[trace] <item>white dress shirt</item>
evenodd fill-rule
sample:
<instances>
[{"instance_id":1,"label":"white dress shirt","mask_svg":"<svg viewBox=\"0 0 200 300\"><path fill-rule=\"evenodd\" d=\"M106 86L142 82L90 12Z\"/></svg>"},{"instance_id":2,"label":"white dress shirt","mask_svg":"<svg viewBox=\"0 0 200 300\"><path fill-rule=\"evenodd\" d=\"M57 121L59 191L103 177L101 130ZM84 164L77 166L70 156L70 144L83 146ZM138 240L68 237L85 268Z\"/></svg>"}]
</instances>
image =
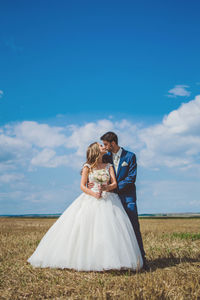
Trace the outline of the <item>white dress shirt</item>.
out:
<instances>
[{"instance_id":1,"label":"white dress shirt","mask_svg":"<svg viewBox=\"0 0 200 300\"><path fill-rule=\"evenodd\" d=\"M121 155L122 151L122 150L121 146L117 153L114 153L112 152L113 163L115 168L116 174L118 169L118 168Z\"/></svg>"}]
</instances>

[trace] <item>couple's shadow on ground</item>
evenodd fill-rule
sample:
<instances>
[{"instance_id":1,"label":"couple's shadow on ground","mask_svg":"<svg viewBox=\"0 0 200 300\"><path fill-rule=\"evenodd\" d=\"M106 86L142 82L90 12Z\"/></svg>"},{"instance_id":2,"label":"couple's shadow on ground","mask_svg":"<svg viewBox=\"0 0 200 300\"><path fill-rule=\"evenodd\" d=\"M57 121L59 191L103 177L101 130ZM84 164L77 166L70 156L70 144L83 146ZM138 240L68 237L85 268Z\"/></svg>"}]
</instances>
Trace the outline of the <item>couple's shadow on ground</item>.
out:
<instances>
[{"instance_id":1,"label":"couple's shadow on ground","mask_svg":"<svg viewBox=\"0 0 200 300\"><path fill-rule=\"evenodd\" d=\"M95 273L102 273L111 274L117 276L126 275L130 276L131 275L135 275L136 273L140 273L153 272L157 270L158 269L163 269L176 266L182 263L195 263L200 262L200 259L191 258L187 257L177 258L174 257L170 258L162 257L164 258L159 258L154 260L148 261L149 270L143 270L143 269L138 271L128 270L109 270L94 272Z\"/></svg>"}]
</instances>

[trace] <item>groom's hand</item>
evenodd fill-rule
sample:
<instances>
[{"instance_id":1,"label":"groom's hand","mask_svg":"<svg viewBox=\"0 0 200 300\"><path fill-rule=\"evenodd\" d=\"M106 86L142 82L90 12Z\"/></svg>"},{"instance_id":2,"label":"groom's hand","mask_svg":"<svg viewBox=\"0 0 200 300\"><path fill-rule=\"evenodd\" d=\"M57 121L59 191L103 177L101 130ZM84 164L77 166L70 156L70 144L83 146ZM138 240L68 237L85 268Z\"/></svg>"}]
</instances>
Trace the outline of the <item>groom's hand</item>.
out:
<instances>
[{"instance_id":1,"label":"groom's hand","mask_svg":"<svg viewBox=\"0 0 200 300\"><path fill-rule=\"evenodd\" d=\"M109 184L105 184L101 185L100 191L107 191L108 185Z\"/></svg>"}]
</instances>

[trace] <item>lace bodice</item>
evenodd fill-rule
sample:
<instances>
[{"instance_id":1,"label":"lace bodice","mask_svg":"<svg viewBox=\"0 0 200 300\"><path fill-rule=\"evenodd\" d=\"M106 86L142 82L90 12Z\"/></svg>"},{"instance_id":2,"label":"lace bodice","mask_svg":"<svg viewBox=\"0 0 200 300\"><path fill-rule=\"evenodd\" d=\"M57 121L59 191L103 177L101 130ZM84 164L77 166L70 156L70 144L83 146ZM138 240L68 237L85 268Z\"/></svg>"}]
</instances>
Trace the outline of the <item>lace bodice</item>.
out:
<instances>
[{"instance_id":1,"label":"lace bodice","mask_svg":"<svg viewBox=\"0 0 200 300\"><path fill-rule=\"evenodd\" d=\"M99 190L99 186L100 184L108 182L110 179L109 167L113 165L110 163L108 163L104 168L100 169L93 169L89 174L89 182L95 183L92 189L90 190L97 191ZM87 163L83 165L91 168L90 164L87 164Z\"/></svg>"}]
</instances>

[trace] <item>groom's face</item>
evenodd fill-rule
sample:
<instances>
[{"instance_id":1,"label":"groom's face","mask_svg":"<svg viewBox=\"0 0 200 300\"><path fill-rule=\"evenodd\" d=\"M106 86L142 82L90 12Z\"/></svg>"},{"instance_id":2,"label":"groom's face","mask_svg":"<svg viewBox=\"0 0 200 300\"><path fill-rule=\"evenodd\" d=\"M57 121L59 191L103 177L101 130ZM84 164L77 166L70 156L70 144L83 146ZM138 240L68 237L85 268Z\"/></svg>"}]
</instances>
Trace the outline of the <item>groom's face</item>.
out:
<instances>
[{"instance_id":1,"label":"groom's face","mask_svg":"<svg viewBox=\"0 0 200 300\"><path fill-rule=\"evenodd\" d=\"M106 150L110 152L112 152L113 148L113 147L112 143L114 142L109 143L111 142L105 141L103 139L103 143L104 145Z\"/></svg>"}]
</instances>

